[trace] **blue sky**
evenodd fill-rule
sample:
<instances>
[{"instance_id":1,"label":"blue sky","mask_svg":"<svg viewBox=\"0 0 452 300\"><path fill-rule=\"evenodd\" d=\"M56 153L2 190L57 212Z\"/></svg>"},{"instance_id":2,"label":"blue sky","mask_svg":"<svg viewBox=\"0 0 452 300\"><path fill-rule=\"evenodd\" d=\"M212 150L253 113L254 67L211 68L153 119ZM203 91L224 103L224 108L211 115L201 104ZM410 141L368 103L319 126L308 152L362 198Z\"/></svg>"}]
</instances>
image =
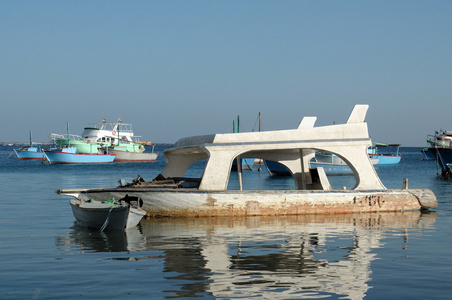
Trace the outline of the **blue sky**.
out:
<instances>
[{"instance_id":1,"label":"blue sky","mask_svg":"<svg viewBox=\"0 0 452 300\"><path fill-rule=\"evenodd\" d=\"M142 140L163 143L173 143L179 138L194 135L231 132L233 120L240 114L241 131L257 130L256 119L261 111L263 130L296 128L303 116L317 116L317 126L345 122L355 104L370 104L366 119L373 142L400 143L404 146L426 146L425 137L438 129L452 130L452 1L336 1L124 1L0 1L0 97L2 105L0 112L0 141L28 141L28 131L32 128L35 141L47 142L49 133L66 133L66 122L70 123L71 133L79 134L89 122L114 121L119 117L126 123L132 123L136 135L142 136Z\"/></svg>"}]
</instances>

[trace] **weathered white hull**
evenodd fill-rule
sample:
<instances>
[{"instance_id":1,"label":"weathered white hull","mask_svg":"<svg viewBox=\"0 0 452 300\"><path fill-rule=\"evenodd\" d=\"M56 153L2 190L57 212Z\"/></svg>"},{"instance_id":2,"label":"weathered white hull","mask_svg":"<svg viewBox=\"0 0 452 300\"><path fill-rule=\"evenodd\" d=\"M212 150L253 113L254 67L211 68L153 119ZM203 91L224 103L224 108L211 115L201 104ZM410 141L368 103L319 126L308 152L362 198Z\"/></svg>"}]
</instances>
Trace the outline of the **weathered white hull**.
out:
<instances>
[{"instance_id":1,"label":"weathered white hull","mask_svg":"<svg viewBox=\"0 0 452 300\"><path fill-rule=\"evenodd\" d=\"M114 161L117 162L143 162L154 161L157 159L158 153L137 152L133 152L115 149L108 149L108 153L116 155Z\"/></svg>"},{"instance_id":2,"label":"weathered white hull","mask_svg":"<svg viewBox=\"0 0 452 300\"><path fill-rule=\"evenodd\" d=\"M74 196L79 199L94 199L99 201L111 199L120 199L126 196L141 198L144 203L142 209L146 211L148 215L155 216L189 217L214 216L289 215L322 214L405 211L425 209L438 206L435 195L428 189L358 191L354 190L334 191L283 191L279 190L263 191L201 191L194 189L159 189L137 188L113 188L111 189L80 189L58 190L58 194Z\"/></svg>"},{"instance_id":3,"label":"weathered white hull","mask_svg":"<svg viewBox=\"0 0 452 300\"><path fill-rule=\"evenodd\" d=\"M129 212L128 219L127 217L126 229L128 228L132 228L136 226L137 226L140 221L146 214L146 212L145 211L141 209L137 209L133 207L131 207Z\"/></svg>"}]
</instances>

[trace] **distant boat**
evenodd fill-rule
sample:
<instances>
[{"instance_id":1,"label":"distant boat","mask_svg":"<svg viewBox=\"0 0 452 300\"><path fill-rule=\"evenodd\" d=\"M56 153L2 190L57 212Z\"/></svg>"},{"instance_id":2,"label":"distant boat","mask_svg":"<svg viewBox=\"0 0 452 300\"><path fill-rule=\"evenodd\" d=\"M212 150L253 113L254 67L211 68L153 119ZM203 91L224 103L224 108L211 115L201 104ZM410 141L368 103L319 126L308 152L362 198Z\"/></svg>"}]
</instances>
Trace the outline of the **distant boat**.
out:
<instances>
[{"instance_id":1,"label":"distant boat","mask_svg":"<svg viewBox=\"0 0 452 300\"><path fill-rule=\"evenodd\" d=\"M271 176L291 176L291 174L288 168L287 168L283 165L277 162L268 160L264 160L264 164L266 168Z\"/></svg>"},{"instance_id":2,"label":"distant boat","mask_svg":"<svg viewBox=\"0 0 452 300\"><path fill-rule=\"evenodd\" d=\"M75 147L70 147L57 150L44 150L44 155L46 160L51 164L83 164L106 163L112 163L115 158L115 154L81 154L77 152Z\"/></svg>"},{"instance_id":3,"label":"distant boat","mask_svg":"<svg viewBox=\"0 0 452 300\"><path fill-rule=\"evenodd\" d=\"M337 163L319 162L313 159L310 163L311 168L315 168L322 167L326 175L353 175L353 172L347 164L343 163ZM291 176L290 171L283 165L279 163L273 161L265 160L264 162L266 167L268 171L271 176Z\"/></svg>"},{"instance_id":4,"label":"distant boat","mask_svg":"<svg viewBox=\"0 0 452 300\"><path fill-rule=\"evenodd\" d=\"M400 163L402 157L399 153L400 144L391 144L375 143L373 147L369 148L368 152L371 159L377 159L378 161L375 165L381 166L382 165L395 165ZM383 148L387 147L396 149L396 153L391 153L383 152L379 149Z\"/></svg>"},{"instance_id":5,"label":"distant boat","mask_svg":"<svg viewBox=\"0 0 452 300\"><path fill-rule=\"evenodd\" d=\"M263 165L264 164L264 160L260 159L255 159L254 164L257 165Z\"/></svg>"},{"instance_id":6,"label":"distant boat","mask_svg":"<svg viewBox=\"0 0 452 300\"><path fill-rule=\"evenodd\" d=\"M440 132L436 131L434 135L428 135L426 140L430 147L424 148L421 151L423 155L424 160L433 160L437 159L437 153L436 149L439 148L447 148L452 147L452 131L447 131L440 130Z\"/></svg>"},{"instance_id":7,"label":"distant boat","mask_svg":"<svg viewBox=\"0 0 452 300\"><path fill-rule=\"evenodd\" d=\"M336 155L329 153L317 151L314 158L310 161L310 165L312 168L321 167L323 168L326 175L353 175L353 172L350 168L341 158ZM264 162L266 167L268 171L271 176L288 176L292 175L287 168L283 165L279 163L272 161L265 160ZM371 161L373 165L377 165L379 161L379 157L370 157Z\"/></svg>"},{"instance_id":8,"label":"distant boat","mask_svg":"<svg viewBox=\"0 0 452 300\"><path fill-rule=\"evenodd\" d=\"M32 132L30 129L29 145L28 147L24 147L19 149L15 149L13 150L15 155L17 159L23 160L36 159L43 159L44 154L41 145L37 144L38 145L33 145L32 138Z\"/></svg>"},{"instance_id":9,"label":"distant boat","mask_svg":"<svg viewBox=\"0 0 452 300\"><path fill-rule=\"evenodd\" d=\"M90 228L95 228L101 231L108 230L123 230L127 228L131 228L137 226L141 219L145 216L146 212L140 208L140 201L137 197L137 205L133 206L129 203L122 201L117 202L113 200L105 201L104 202L91 200L85 201L81 200L71 199L70 202L73 214L77 222L82 226Z\"/></svg>"},{"instance_id":10,"label":"distant boat","mask_svg":"<svg viewBox=\"0 0 452 300\"><path fill-rule=\"evenodd\" d=\"M315 156L310 162L310 166L313 168L318 167L322 167L327 175L352 175L353 171L350 168L339 156L329 153L318 151ZM373 161L373 165L377 162Z\"/></svg>"},{"instance_id":11,"label":"distant boat","mask_svg":"<svg viewBox=\"0 0 452 300\"><path fill-rule=\"evenodd\" d=\"M43 159L44 155L44 154L40 145L36 145L38 146L26 147L22 148L13 150L15 155L17 159L23 160L36 159Z\"/></svg>"},{"instance_id":12,"label":"distant boat","mask_svg":"<svg viewBox=\"0 0 452 300\"><path fill-rule=\"evenodd\" d=\"M115 147L118 145L124 150L131 152L145 152L145 146L141 143L137 141L138 136L135 136L132 130L132 124L123 123L120 119L116 122L109 122L108 124L104 118L102 123L89 123L89 126L84 128L81 136L69 134L69 124L66 135L60 134L51 134L50 138L62 148L69 147L77 147L77 152L81 154L102 153L101 147Z\"/></svg>"},{"instance_id":13,"label":"distant boat","mask_svg":"<svg viewBox=\"0 0 452 300\"><path fill-rule=\"evenodd\" d=\"M103 154L115 154L116 156L114 160L116 162L147 162L154 161L157 159L158 153L136 152L132 152L125 150L119 148L121 147L110 147L106 148L100 148Z\"/></svg>"}]
</instances>

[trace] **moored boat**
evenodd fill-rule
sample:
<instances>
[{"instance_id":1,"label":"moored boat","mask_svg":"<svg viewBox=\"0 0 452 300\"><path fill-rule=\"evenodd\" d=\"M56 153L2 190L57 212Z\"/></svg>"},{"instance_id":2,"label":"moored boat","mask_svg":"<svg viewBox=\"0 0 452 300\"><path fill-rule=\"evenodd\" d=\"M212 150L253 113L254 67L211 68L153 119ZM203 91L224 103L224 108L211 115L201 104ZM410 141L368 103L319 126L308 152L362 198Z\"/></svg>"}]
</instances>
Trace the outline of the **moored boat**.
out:
<instances>
[{"instance_id":1,"label":"moored boat","mask_svg":"<svg viewBox=\"0 0 452 300\"><path fill-rule=\"evenodd\" d=\"M74 217L79 224L85 227L100 229L100 231L107 230L123 230L127 228L131 228L137 226L140 221L146 214L139 206L139 199L134 207L130 202L110 200L101 202L92 200L85 201L81 200L71 199L70 203Z\"/></svg>"},{"instance_id":2,"label":"moored boat","mask_svg":"<svg viewBox=\"0 0 452 300\"><path fill-rule=\"evenodd\" d=\"M438 154L436 149L439 148L451 148L452 146L452 131L448 131L440 130L441 131L436 131L434 135L427 135L427 139L426 140L429 145L429 147L423 148L421 151L423 155L424 160L433 160L437 159Z\"/></svg>"},{"instance_id":3,"label":"moored boat","mask_svg":"<svg viewBox=\"0 0 452 300\"><path fill-rule=\"evenodd\" d=\"M317 168L322 167L326 175L353 175L353 172L347 164L341 160L340 161L332 162L318 160L315 158L313 158L310 163L311 168ZM265 165L267 170L271 176L291 176L290 170L283 165L277 162L265 160Z\"/></svg>"},{"instance_id":4,"label":"moored boat","mask_svg":"<svg viewBox=\"0 0 452 300\"><path fill-rule=\"evenodd\" d=\"M24 147L19 149L15 149L13 150L15 155L17 159L23 160L36 159L43 159L44 155L43 151L40 145L36 145L38 146Z\"/></svg>"},{"instance_id":5,"label":"moored boat","mask_svg":"<svg viewBox=\"0 0 452 300\"><path fill-rule=\"evenodd\" d=\"M353 175L353 171L351 169L341 158L334 154L319 151L315 153L315 157L311 159L310 163L310 167L315 168L322 167L326 175ZM291 175L290 171L281 164L276 162L270 161L265 161L265 165L270 175L275 176L289 176ZM379 158L377 157L369 157L373 165L378 164Z\"/></svg>"},{"instance_id":6,"label":"moored boat","mask_svg":"<svg viewBox=\"0 0 452 300\"><path fill-rule=\"evenodd\" d=\"M44 150L44 156L47 161L51 164L84 164L107 163L112 163L115 158L115 154L84 154L78 153L75 147L68 147L58 150Z\"/></svg>"},{"instance_id":7,"label":"moored boat","mask_svg":"<svg viewBox=\"0 0 452 300\"><path fill-rule=\"evenodd\" d=\"M32 141L32 132L30 129L29 146L20 148L21 149L14 149L13 151L17 159L23 160L36 159L43 159L44 154L43 153L43 149L41 145L39 144L34 144Z\"/></svg>"},{"instance_id":8,"label":"moored boat","mask_svg":"<svg viewBox=\"0 0 452 300\"><path fill-rule=\"evenodd\" d=\"M336 124L328 126L314 127L316 117L304 117L297 129L226 134L216 134L183 138L176 142L175 147L164 152L167 162L162 174L148 182L139 181L113 188L75 189L62 189L55 191L59 194L71 196L81 200L93 199L99 201L110 199L119 199L127 195L143 199L143 208L148 215L182 217L223 216L280 215L324 214L420 210L437 206L437 200L433 192L427 189L408 189L407 184L401 189L386 189L377 174L368 155L367 150L372 144L365 119L368 105L356 105L345 124ZM256 158L274 161L282 164L289 169L295 184L295 190L243 190L239 168L239 188L235 190L227 190L232 163L236 158ZM350 190L333 190L323 168L311 168L309 164L317 151L335 153L350 165L357 184ZM207 162L200 178L185 178L185 173L190 165L203 160Z\"/></svg>"},{"instance_id":9,"label":"moored boat","mask_svg":"<svg viewBox=\"0 0 452 300\"><path fill-rule=\"evenodd\" d=\"M376 165L380 166L383 165L394 165L398 164L401 160L402 156L399 153L400 144L391 144L375 143L373 147L369 148L369 155L371 159L376 159L377 161ZM380 149L386 149L389 148L396 149L396 153L385 152Z\"/></svg>"},{"instance_id":10,"label":"moored boat","mask_svg":"<svg viewBox=\"0 0 452 300\"><path fill-rule=\"evenodd\" d=\"M114 154L116 155L114 161L117 162L149 162L154 161L157 159L158 153L153 152L147 153L149 152L133 152L121 149L117 147L109 147L107 148L100 148L103 154Z\"/></svg>"},{"instance_id":11,"label":"moored boat","mask_svg":"<svg viewBox=\"0 0 452 300\"><path fill-rule=\"evenodd\" d=\"M310 162L310 166L315 168L322 167L326 175L353 175L353 171L350 168L345 162L339 163L334 163L322 162L316 161L315 159Z\"/></svg>"},{"instance_id":12,"label":"moored boat","mask_svg":"<svg viewBox=\"0 0 452 300\"><path fill-rule=\"evenodd\" d=\"M269 160L264 160L264 164L268 172L271 176L291 176L289 169L288 169L283 165L277 162Z\"/></svg>"},{"instance_id":13,"label":"moored boat","mask_svg":"<svg viewBox=\"0 0 452 300\"><path fill-rule=\"evenodd\" d=\"M132 124L124 123L119 118L118 122L107 122L104 118L102 123L89 123L89 126L84 128L81 136L69 134L69 129L67 135L51 133L50 138L62 148L69 147L76 147L78 153L83 154L90 154L94 153L101 154L102 152L100 148L105 147L115 147L120 144L121 150L132 152L145 152L145 146L141 143L137 141L138 136L135 136L132 128Z\"/></svg>"}]
</instances>

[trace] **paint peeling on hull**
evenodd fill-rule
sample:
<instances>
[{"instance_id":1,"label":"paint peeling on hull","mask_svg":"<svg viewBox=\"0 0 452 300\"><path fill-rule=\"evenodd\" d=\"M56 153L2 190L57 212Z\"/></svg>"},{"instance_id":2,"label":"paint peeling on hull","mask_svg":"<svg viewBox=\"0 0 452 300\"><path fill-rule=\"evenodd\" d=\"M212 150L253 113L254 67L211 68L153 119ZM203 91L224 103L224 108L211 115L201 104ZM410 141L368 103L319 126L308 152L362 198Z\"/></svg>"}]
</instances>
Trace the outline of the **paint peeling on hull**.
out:
<instances>
[{"instance_id":1,"label":"paint peeling on hull","mask_svg":"<svg viewBox=\"0 0 452 300\"><path fill-rule=\"evenodd\" d=\"M223 205L218 205L207 208L192 209L188 208L182 209L176 207L172 209L154 209L152 205L147 206L146 203L144 207L150 216L191 217L214 217L255 216L299 215L312 214L336 214L353 213L376 212L406 211L419 210L421 209L419 202L414 196L407 199L404 197L400 201L399 197L391 198L379 197L363 197L363 199L356 199L356 204L351 201L348 203L301 203L303 202L278 205L266 205L257 201L248 201L245 206L229 204ZM403 206L400 202L403 201Z\"/></svg>"},{"instance_id":2,"label":"paint peeling on hull","mask_svg":"<svg viewBox=\"0 0 452 300\"><path fill-rule=\"evenodd\" d=\"M71 195L78 198L99 200L120 199L126 195L134 197L140 197L144 203L143 208L149 216L158 217L214 217L295 215L359 213L408 211L424 209L437 206L436 196L429 190L386 190L364 191L233 191L166 190L148 189L132 189L118 188L116 189L65 190L56 191L60 194Z\"/></svg>"}]
</instances>

